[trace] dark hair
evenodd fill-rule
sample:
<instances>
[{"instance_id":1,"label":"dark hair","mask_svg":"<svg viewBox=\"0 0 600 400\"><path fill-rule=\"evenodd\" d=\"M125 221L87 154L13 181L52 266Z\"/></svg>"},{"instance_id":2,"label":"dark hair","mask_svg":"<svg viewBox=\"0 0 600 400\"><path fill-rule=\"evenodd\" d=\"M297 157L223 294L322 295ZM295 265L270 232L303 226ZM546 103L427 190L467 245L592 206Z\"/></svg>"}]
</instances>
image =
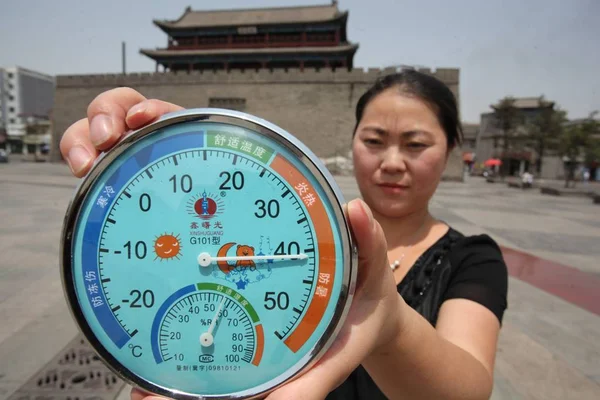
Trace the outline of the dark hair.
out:
<instances>
[{"instance_id":1,"label":"dark hair","mask_svg":"<svg viewBox=\"0 0 600 400\"><path fill-rule=\"evenodd\" d=\"M377 95L389 88L397 87L401 93L413 95L428 103L433 106L440 124L446 134L448 149L452 148L456 145L462 143L463 137L462 127L459 119L457 103L454 95L448 87L442 82L433 76L414 70L404 70L401 72L384 76L378 79L373 86L364 93L360 98L357 104L355 113L356 119L356 124L354 130L355 134L366 107Z\"/></svg>"}]
</instances>

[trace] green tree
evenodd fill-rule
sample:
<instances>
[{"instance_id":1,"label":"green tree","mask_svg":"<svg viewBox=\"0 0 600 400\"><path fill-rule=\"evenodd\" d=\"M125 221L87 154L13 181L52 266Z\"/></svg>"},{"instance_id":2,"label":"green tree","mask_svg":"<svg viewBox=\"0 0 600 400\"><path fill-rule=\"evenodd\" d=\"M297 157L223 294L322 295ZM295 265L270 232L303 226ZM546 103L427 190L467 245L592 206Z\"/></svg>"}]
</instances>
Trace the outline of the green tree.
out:
<instances>
[{"instance_id":1,"label":"green tree","mask_svg":"<svg viewBox=\"0 0 600 400\"><path fill-rule=\"evenodd\" d=\"M596 112L592 112L589 117L582 122L570 125L565 128L561 137L559 145L560 154L563 158L565 170L565 188L569 187L571 182L575 188L575 173L580 159L583 159L587 163L600 158L600 146L595 135L600 134L600 124L595 118Z\"/></svg>"},{"instance_id":2,"label":"green tree","mask_svg":"<svg viewBox=\"0 0 600 400\"><path fill-rule=\"evenodd\" d=\"M503 141L502 148L503 150L502 165L500 169L500 173L503 178L506 174L509 166L507 161L508 152L511 147L511 143L517 128L522 124L523 119L522 114L519 109L515 107L516 98L508 96L502 99L501 99L499 103L490 107L494 110L496 125L503 133Z\"/></svg>"},{"instance_id":3,"label":"green tree","mask_svg":"<svg viewBox=\"0 0 600 400\"><path fill-rule=\"evenodd\" d=\"M592 163L600 161L600 122L596 118L598 112L594 110L588 117L581 126L581 128L586 136L586 144L584 150L584 156L585 164L589 167Z\"/></svg>"},{"instance_id":4,"label":"green tree","mask_svg":"<svg viewBox=\"0 0 600 400\"><path fill-rule=\"evenodd\" d=\"M528 131L530 136L533 140L536 152L538 156L536 162L536 172L540 175L542 167L542 159L549 147L555 147L563 133L563 127L566 120L566 111L553 107L554 102L547 101L543 95L539 99L539 106L541 110L535 119L529 124Z\"/></svg>"}]
</instances>

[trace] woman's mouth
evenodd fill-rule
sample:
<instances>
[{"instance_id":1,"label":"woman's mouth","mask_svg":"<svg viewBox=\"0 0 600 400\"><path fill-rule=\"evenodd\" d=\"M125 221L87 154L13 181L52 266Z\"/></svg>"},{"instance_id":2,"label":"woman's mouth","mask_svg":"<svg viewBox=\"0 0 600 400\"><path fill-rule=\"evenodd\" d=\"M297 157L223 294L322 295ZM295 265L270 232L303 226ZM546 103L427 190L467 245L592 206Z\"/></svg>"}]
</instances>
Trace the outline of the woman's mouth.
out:
<instances>
[{"instance_id":1,"label":"woman's mouth","mask_svg":"<svg viewBox=\"0 0 600 400\"><path fill-rule=\"evenodd\" d=\"M376 186L379 186L384 193L391 194L399 194L404 192L408 189L407 185L392 183L381 183Z\"/></svg>"}]
</instances>

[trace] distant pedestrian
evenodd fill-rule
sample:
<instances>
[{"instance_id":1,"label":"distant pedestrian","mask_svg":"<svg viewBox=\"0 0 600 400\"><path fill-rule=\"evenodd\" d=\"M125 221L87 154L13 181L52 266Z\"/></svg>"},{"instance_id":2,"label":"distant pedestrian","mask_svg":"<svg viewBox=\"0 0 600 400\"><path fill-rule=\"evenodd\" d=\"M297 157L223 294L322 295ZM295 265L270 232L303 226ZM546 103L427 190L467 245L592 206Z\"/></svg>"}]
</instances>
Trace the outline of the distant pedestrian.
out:
<instances>
[{"instance_id":1,"label":"distant pedestrian","mask_svg":"<svg viewBox=\"0 0 600 400\"><path fill-rule=\"evenodd\" d=\"M533 175L527 171L523 173L521 178L522 180L522 187L525 188L531 188L533 185Z\"/></svg>"}]
</instances>

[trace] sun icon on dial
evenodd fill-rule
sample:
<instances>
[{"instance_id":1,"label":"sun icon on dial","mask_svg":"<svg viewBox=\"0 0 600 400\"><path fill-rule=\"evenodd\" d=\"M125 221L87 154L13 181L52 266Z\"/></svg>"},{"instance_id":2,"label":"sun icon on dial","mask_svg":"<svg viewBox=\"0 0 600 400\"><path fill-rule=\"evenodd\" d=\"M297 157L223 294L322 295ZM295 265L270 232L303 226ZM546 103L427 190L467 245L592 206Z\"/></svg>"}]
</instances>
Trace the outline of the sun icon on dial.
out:
<instances>
[{"instance_id":1,"label":"sun icon on dial","mask_svg":"<svg viewBox=\"0 0 600 400\"><path fill-rule=\"evenodd\" d=\"M159 258L162 260L165 259L169 260L174 258L178 260L181 255L181 243L178 235L175 236L173 233L169 234L166 233L159 236L155 239L154 248L156 256L155 260Z\"/></svg>"}]
</instances>

